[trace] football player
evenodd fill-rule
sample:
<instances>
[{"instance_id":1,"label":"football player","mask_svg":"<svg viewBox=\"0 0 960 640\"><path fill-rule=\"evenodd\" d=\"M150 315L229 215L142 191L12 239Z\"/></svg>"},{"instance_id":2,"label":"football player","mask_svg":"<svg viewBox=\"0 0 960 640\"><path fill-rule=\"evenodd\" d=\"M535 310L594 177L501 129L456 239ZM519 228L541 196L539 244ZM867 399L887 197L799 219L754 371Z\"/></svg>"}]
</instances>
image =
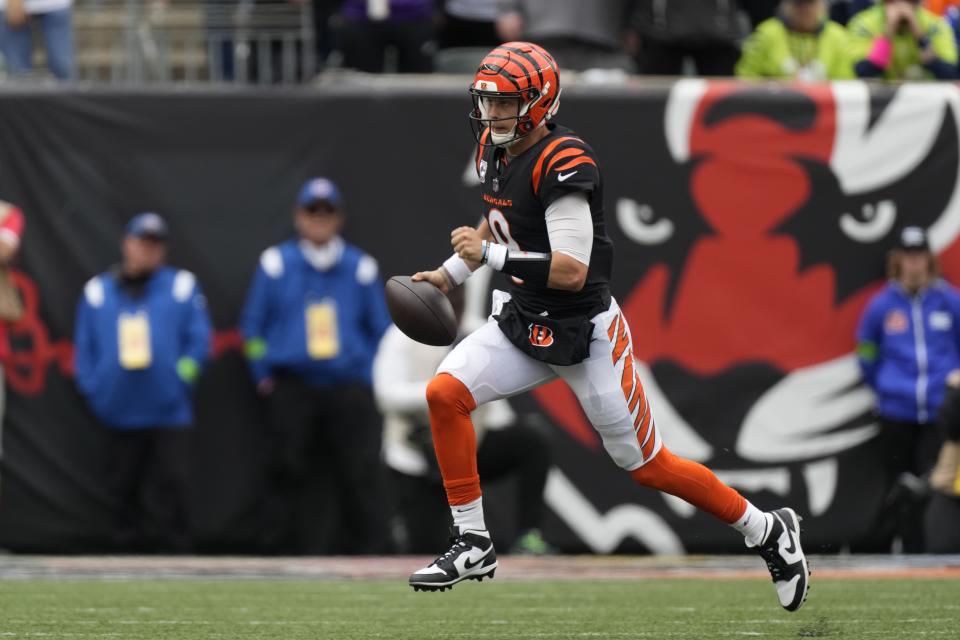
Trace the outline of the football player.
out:
<instances>
[{"instance_id":1,"label":"football player","mask_svg":"<svg viewBox=\"0 0 960 640\"><path fill-rule=\"evenodd\" d=\"M630 330L609 288L613 247L604 227L602 178L594 150L570 130L550 122L558 109L561 89L559 70L553 57L536 43L512 42L496 47L481 62L469 90L474 105L470 116L479 147L475 163L482 186L484 219L478 228L458 227L450 233L454 254L439 268L414 275L448 293L484 264L511 277L510 292L494 291L491 321L464 339L443 361L426 391L433 439L454 523L451 547L433 562L412 574L408 582L417 590L444 590L463 580L493 577L498 562L484 520L471 412L483 403L521 393L560 377L570 386L614 461L641 484L679 497L736 528L767 562L782 606L791 612L799 608L807 595L809 572L799 539L799 517L791 507L763 513L704 466L676 456L664 446L635 367Z\"/></svg>"}]
</instances>

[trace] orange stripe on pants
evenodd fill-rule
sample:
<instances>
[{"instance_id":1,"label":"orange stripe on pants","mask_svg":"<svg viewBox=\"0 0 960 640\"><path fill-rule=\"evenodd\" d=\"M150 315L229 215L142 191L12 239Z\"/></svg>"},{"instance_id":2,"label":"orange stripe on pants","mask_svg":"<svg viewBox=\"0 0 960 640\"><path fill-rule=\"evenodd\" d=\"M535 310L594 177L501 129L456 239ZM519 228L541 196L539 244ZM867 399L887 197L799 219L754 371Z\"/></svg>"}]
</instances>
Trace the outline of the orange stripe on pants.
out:
<instances>
[{"instance_id":1,"label":"orange stripe on pants","mask_svg":"<svg viewBox=\"0 0 960 640\"><path fill-rule=\"evenodd\" d=\"M449 505L467 504L481 497L481 492L476 457L476 436L470 415L477 405L472 395L463 383L447 373L441 373L433 378L428 385L426 394L428 403L432 435L437 459L447 496Z\"/></svg>"}]
</instances>

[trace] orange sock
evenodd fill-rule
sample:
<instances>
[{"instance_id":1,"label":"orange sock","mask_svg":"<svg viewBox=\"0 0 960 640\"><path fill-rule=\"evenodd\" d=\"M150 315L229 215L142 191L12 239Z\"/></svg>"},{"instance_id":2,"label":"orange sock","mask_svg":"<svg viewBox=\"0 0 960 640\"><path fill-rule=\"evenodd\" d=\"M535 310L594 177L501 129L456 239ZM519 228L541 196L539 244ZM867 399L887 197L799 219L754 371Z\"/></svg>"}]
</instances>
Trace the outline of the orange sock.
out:
<instances>
[{"instance_id":1,"label":"orange sock","mask_svg":"<svg viewBox=\"0 0 960 640\"><path fill-rule=\"evenodd\" d=\"M441 373L433 378L427 388L427 398L434 446L449 504L453 506L467 504L481 498L481 492L476 459L476 437L470 414L476 407L476 403L468 389L458 380L449 374Z\"/></svg>"},{"instance_id":2,"label":"orange sock","mask_svg":"<svg viewBox=\"0 0 960 640\"><path fill-rule=\"evenodd\" d=\"M735 490L721 482L712 471L703 465L674 455L666 447L662 447L657 455L642 467L631 472L631 476L640 484L677 496L728 524L736 522L743 514L747 506L746 500Z\"/></svg>"}]
</instances>

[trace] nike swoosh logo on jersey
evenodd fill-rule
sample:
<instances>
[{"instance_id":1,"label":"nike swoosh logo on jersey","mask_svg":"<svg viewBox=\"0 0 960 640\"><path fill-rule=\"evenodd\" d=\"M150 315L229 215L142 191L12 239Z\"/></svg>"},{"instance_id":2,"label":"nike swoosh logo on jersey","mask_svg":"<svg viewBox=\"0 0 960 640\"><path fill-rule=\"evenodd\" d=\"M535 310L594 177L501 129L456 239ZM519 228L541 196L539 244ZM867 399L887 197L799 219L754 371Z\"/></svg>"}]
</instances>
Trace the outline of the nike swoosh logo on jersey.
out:
<instances>
[{"instance_id":1,"label":"nike swoosh logo on jersey","mask_svg":"<svg viewBox=\"0 0 960 640\"><path fill-rule=\"evenodd\" d=\"M558 174L557 181L562 182L566 180L576 174L579 171L574 171L568 174Z\"/></svg>"}]
</instances>

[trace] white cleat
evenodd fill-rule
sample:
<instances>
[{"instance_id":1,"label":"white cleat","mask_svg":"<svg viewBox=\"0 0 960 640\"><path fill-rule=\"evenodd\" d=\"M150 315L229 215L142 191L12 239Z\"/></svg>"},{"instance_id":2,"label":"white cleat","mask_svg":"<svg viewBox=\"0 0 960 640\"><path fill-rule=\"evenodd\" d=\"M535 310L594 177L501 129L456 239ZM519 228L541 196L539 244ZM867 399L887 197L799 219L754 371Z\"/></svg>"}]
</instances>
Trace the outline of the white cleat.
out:
<instances>
[{"instance_id":1,"label":"white cleat","mask_svg":"<svg viewBox=\"0 0 960 640\"><path fill-rule=\"evenodd\" d=\"M784 508L768 512L771 517L772 525L767 532L764 541L756 548L765 561L776 588L780 604L788 611L796 611L804 603L809 589L810 573L806 559L800 544L800 518L792 508Z\"/></svg>"},{"instance_id":2,"label":"white cleat","mask_svg":"<svg viewBox=\"0 0 960 640\"><path fill-rule=\"evenodd\" d=\"M451 547L428 566L412 574L409 579L409 584L417 591L443 591L464 580L471 579L481 581L486 577L493 578L498 564L492 542L487 531L466 530L459 534L453 529L451 539Z\"/></svg>"}]
</instances>

